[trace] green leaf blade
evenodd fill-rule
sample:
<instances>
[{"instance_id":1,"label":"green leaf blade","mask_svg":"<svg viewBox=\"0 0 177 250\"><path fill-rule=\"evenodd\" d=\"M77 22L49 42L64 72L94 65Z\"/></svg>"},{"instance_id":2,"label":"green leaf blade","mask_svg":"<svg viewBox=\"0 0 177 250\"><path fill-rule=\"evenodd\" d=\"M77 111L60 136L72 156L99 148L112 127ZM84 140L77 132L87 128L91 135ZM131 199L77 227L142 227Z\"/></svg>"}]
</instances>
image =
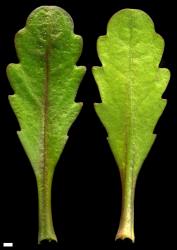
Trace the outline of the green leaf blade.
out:
<instances>
[{"instance_id":1,"label":"green leaf blade","mask_svg":"<svg viewBox=\"0 0 177 250\"><path fill-rule=\"evenodd\" d=\"M57 240L53 227L51 211L51 186L55 167L67 140L67 133L72 123L80 112L82 105L74 102L79 84L85 72L85 67L75 65L81 53L82 47L82 41L81 37L73 33L73 23L69 14L59 7L51 6L42 6L32 12L27 21L26 27L18 32L15 39L16 48L20 64L10 64L7 69L8 77L15 94L9 97L10 102L20 124L21 129L18 133L21 142L29 158L35 173L37 179L39 202L39 242L45 239L52 240Z\"/></svg>"},{"instance_id":2,"label":"green leaf blade","mask_svg":"<svg viewBox=\"0 0 177 250\"><path fill-rule=\"evenodd\" d=\"M149 16L141 10L125 9L116 13L109 21L107 31L107 35L99 37L97 44L98 54L102 63L102 67L93 67L93 74L98 85L100 93L102 99L102 103L95 106L96 111L107 130L108 134L108 141L119 167L122 185L122 209L119 229L116 238L131 238L134 242L134 220L133 216L134 191L137 177L140 169L156 137L153 132L158 119L162 113L166 103L161 97L166 87L170 77L170 72L166 69L159 68L159 64L161 59L164 47L164 41L155 31L153 23Z\"/></svg>"}]
</instances>

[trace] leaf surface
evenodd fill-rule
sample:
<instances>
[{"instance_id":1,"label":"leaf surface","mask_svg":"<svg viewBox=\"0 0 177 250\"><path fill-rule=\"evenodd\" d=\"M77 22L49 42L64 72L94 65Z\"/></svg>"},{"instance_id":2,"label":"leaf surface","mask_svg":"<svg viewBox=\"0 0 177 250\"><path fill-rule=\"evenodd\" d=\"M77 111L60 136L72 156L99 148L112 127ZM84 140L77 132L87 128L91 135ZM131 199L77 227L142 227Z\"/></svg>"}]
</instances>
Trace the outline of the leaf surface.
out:
<instances>
[{"instance_id":1,"label":"leaf surface","mask_svg":"<svg viewBox=\"0 0 177 250\"><path fill-rule=\"evenodd\" d=\"M42 6L33 11L27 19L26 27L21 30L16 34L15 43L18 56L20 63L16 64L10 64L7 69L8 77L15 94L10 96L10 103L15 113L20 124L21 129L18 133L19 138L32 165L37 180L39 203L39 234L38 238L39 242L44 239L53 240L57 240L53 227L51 209L51 192L52 180L56 164L67 140L67 133L71 125L77 116L81 109L81 103L75 103L74 100L81 80L85 71L85 67L75 65L81 53L82 47L82 41L81 37L73 33L73 22L68 13L59 7L51 6Z\"/></svg>"},{"instance_id":2,"label":"leaf surface","mask_svg":"<svg viewBox=\"0 0 177 250\"><path fill-rule=\"evenodd\" d=\"M107 129L108 135L108 141L118 165L120 171L122 186L122 208L119 229L116 238L130 238L134 242L134 191L137 177L140 169L154 141L156 136L153 131L158 120L166 104L166 100L160 99L166 87L170 77L170 73L168 69L158 67L161 59L164 47L164 42L161 36L155 32L154 25L149 16L141 10L129 9L125 9L116 13L109 21L106 35L99 37L97 44L97 48L102 67L93 67L93 73L101 95L102 103L95 105L96 112Z\"/></svg>"}]
</instances>

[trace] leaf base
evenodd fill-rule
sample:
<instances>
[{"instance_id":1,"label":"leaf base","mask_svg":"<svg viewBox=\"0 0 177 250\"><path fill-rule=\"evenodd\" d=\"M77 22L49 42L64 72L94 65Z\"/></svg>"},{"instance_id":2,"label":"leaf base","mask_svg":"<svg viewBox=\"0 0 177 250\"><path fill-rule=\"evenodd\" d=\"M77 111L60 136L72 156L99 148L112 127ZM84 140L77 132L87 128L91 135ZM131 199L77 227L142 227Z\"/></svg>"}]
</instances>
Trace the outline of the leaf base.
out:
<instances>
[{"instance_id":1,"label":"leaf base","mask_svg":"<svg viewBox=\"0 0 177 250\"><path fill-rule=\"evenodd\" d=\"M135 242L135 238L134 231L133 232L127 229L126 225L124 228L118 230L117 234L116 235L115 240L122 239L120 240L130 239L133 243Z\"/></svg>"}]
</instances>

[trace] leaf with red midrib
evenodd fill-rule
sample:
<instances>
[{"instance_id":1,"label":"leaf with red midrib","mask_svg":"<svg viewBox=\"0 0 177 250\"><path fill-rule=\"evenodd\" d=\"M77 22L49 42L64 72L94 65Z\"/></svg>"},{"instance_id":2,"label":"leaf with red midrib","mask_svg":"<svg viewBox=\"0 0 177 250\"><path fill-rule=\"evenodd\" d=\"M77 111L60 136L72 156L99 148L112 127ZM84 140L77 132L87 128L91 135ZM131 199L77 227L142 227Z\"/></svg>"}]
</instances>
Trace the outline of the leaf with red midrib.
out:
<instances>
[{"instance_id":1,"label":"leaf with red midrib","mask_svg":"<svg viewBox=\"0 0 177 250\"><path fill-rule=\"evenodd\" d=\"M19 138L32 165L37 180L39 203L39 234L38 238L39 242L45 239L50 240L57 240L53 226L51 208L51 192L52 180L56 164L67 140L67 133L71 125L79 113L82 107L81 103L75 103L74 100L81 80L85 72L85 67L75 65L81 53L82 47L82 41L81 37L73 33L73 22L69 14L59 7L51 6L42 6L33 11L27 20L26 27L21 30L16 34L15 41L16 48L19 60L19 64L10 64L7 69L8 78L15 93L9 97L10 102L19 122L21 129L18 133Z\"/></svg>"}]
</instances>

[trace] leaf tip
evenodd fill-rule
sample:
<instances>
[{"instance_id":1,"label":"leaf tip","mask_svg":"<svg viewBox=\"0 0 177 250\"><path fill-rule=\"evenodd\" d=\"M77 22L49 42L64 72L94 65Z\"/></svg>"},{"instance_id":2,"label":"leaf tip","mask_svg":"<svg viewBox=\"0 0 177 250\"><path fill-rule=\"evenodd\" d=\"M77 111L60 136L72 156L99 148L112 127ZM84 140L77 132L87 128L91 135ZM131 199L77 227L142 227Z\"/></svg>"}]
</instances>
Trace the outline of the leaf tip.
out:
<instances>
[{"instance_id":1,"label":"leaf tip","mask_svg":"<svg viewBox=\"0 0 177 250\"><path fill-rule=\"evenodd\" d=\"M11 68L14 64L15 63L11 63L7 65L6 70L7 76L9 77L10 72Z\"/></svg>"},{"instance_id":2,"label":"leaf tip","mask_svg":"<svg viewBox=\"0 0 177 250\"><path fill-rule=\"evenodd\" d=\"M82 70L83 75L85 73L87 69L86 66L76 66L78 67L81 72Z\"/></svg>"},{"instance_id":3,"label":"leaf tip","mask_svg":"<svg viewBox=\"0 0 177 250\"><path fill-rule=\"evenodd\" d=\"M72 25L73 27L73 20L67 11L66 11L62 8L58 6L52 5L43 5L41 6L40 6L33 10L30 14L27 19L27 22L26 23L30 22L32 18L33 19L36 16L40 16L41 14L41 17L50 17L54 15L59 14L59 13L66 17Z\"/></svg>"},{"instance_id":4,"label":"leaf tip","mask_svg":"<svg viewBox=\"0 0 177 250\"><path fill-rule=\"evenodd\" d=\"M92 69L92 73L95 74L96 74L103 70L104 69L100 66L93 66Z\"/></svg>"}]
</instances>

